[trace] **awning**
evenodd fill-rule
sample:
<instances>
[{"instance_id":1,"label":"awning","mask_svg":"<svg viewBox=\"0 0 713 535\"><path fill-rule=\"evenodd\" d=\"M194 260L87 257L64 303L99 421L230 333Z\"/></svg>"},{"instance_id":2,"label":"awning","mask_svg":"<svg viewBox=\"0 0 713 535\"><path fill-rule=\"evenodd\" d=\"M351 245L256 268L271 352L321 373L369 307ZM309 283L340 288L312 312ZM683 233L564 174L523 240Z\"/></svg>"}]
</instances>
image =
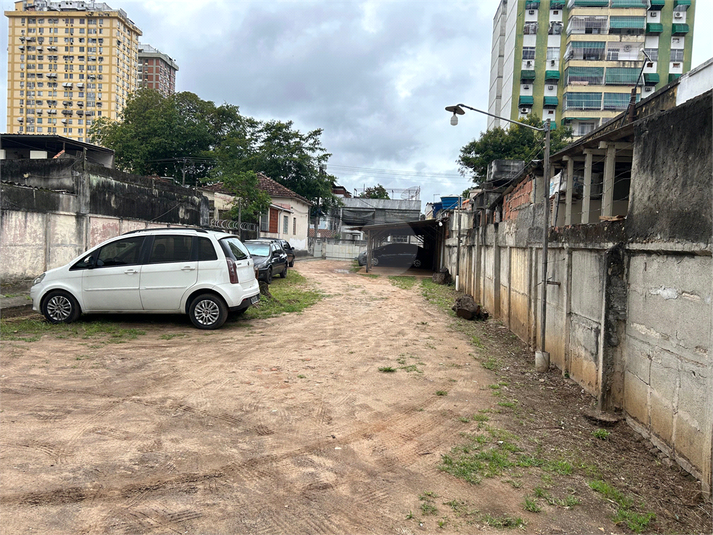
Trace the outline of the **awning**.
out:
<instances>
[{"instance_id":1,"label":"awning","mask_svg":"<svg viewBox=\"0 0 713 535\"><path fill-rule=\"evenodd\" d=\"M611 5L612 8L647 8L647 0L612 0Z\"/></svg>"},{"instance_id":2,"label":"awning","mask_svg":"<svg viewBox=\"0 0 713 535\"><path fill-rule=\"evenodd\" d=\"M563 0L551 0L550 5L550 9L555 10L559 10L564 9L566 2Z\"/></svg>"},{"instance_id":3,"label":"awning","mask_svg":"<svg viewBox=\"0 0 713 535\"><path fill-rule=\"evenodd\" d=\"M519 105L521 106L525 105L526 107L527 105L532 106L534 103L534 98L533 96L521 95L519 98Z\"/></svg>"},{"instance_id":4,"label":"awning","mask_svg":"<svg viewBox=\"0 0 713 535\"><path fill-rule=\"evenodd\" d=\"M603 41L572 41L568 44L574 49L604 49L606 43Z\"/></svg>"},{"instance_id":5,"label":"awning","mask_svg":"<svg viewBox=\"0 0 713 535\"><path fill-rule=\"evenodd\" d=\"M672 26L672 35L684 35L688 33L689 33L689 25L687 24L678 24L674 23Z\"/></svg>"},{"instance_id":6,"label":"awning","mask_svg":"<svg viewBox=\"0 0 713 535\"><path fill-rule=\"evenodd\" d=\"M564 117L561 122L565 125L565 122L576 121L594 121L600 119L597 117Z\"/></svg>"},{"instance_id":7,"label":"awning","mask_svg":"<svg viewBox=\"0 0 713 535\"><path fill-rule=\"evenodd\" d=\"M646 85L654 85L659 83L660 79L659 74L657 73L651 72L653 73L644 73L644 80Z\"/></svg>"},{"instance_id":8,"label":"awning","mask_svg":"<svg viewBox=\"0 0 713 535\"><path fill-rule=\"evenodd\" d=\"M653 10L660 10L664 8L665 6L665 0L650 0L650 9Z\"/></svg>"},{"instance_id":9,"label":"awning","mask_svg":"<svg viewBox=\"0 0 713 535\"><path fill-rule=\"evenodd\" d=\"M671 73L670 73L668 77L668 81L669 83L681 77L681 74Z\"/></svg>"},{"instance_id":10,"label":"awning","mask_svg":"<svg viewBox=\"0 0 713 535\"><path fill-rule=\"evenodd\" d=\"M545 96L543 100L543 105L546 107L554 107L558 106L558 97L554 96Z\"/></svg>"},{"instance_id":11,"label":"awning","mask_svg":"<svg viewBox=\"0 0 713 535\"><path fill-rule=\"evenodd\" d=\"M609 0L574 0L572 7L609 7Z\"/></svg>"},{"instance_id":12,"label":"awning","mask_svg":"<svg viewBox=\"0 0 713 535\"><path fill-rule=\"evenodd\" d=\"M646 21L646 17L624 16L611 16L610 19L610 29L645 29Z\"/></svg>"},{"instance_id":13,"label":"awning","mask_svg":"<svg viewBox=\"0 0 713 535\"><path fill-rule=\"evenodd\" d=\"M691 0L674 0L674 7L683 6L690 7L692 3ZM664 0L659 0L662 1Z\"/></svg>"},{"instance_id":14,"label":"awning","mask_svg":"<svg viewBox=\"0 0 713 535\"><path fill-rule=\"evenodd\" d=\"M520 78L523 80L534 80L536 76L535 70L523 70L522 69Z\"/></svg>"},{"instance_id":15,"label":"awning","mask_svg":"<svg viewBox=\"0 0 713 535\"><path fill-rule=\"evenodd\" d=\"M559 80L560 78L560 72L556 70L546 70L545 75L545 80Z\"/></svg>"},{"instance_id":16,"label":"awning","mask_svg":"<svg viewBox=\"0 0 713 535\"><path fill-rule=\"evenodd\" d=\"M659 34L663 32L663 24L659 23L647 23L646 26L646 33L650 33Z\"/></svg>"},{"instance_id":17,"label":"awning","mask_svg":"<svg viewBox=\"0 0 713 535\"><path fill-rule=\"evenodd\" d=\"M540 0L527 0L526 3L525 9L538 9L540 5Z\"/></svg>"}]
</instances>

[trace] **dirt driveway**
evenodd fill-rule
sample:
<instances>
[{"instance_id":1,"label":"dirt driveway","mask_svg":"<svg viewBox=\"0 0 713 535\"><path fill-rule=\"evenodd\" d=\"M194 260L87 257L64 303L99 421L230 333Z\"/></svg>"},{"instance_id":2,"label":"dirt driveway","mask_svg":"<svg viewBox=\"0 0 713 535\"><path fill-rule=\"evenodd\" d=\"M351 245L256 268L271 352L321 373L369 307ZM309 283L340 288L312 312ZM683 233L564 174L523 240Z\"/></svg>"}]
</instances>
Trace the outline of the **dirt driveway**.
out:
<instances>
[{"instance_id":1,"label":"dirt driveway","mask_svg":"<svg viewBox=\"0 0 713 535\"><path fill-rule=\"evenodd\" d=\"M611 508L577 476L560 486L555 472L549 480L550 495L576 496L569 506L541 500L542 512L527 511L522 504L542 476L523 467L513 478L486 478L474 485L439 469L442 457L464 441L464 434L495 428L516 417L493 392L507 386L477 359L485 349L474 347L470 335L453 329L451 317L422 297L419 285L403 290L384 277L375 278L349 273L347 263L317 261L297 263L296 270L315 283L326 298L302 313L249 322L234 322L215 332L200 332L179 319L158 323L130 323L147 333L119 345L46 335L34 342L4 342L2 348L2 411L0 520L3 534L189 533L194 534L273 533L444 533L497 532L509 523L502 519L520 519L529 533L607 533L623 531L611 521Z\"/></svg>"}]
</instances>

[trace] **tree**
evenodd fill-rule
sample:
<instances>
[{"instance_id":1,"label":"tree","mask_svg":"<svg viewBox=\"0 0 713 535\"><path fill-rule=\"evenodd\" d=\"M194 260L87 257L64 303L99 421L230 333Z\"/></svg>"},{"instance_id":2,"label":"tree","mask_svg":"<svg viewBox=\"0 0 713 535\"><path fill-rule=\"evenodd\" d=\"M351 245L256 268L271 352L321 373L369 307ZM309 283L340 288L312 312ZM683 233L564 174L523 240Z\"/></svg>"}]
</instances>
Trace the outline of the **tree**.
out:
<instances>
[{"instance_id":1,"label":"tree","mask_svg":"<svg viewBox=\"0 0 713 535\"><path fill-rule=\"evenodd\" d=\"M455 162L459 164L459 170L463 176L471 176L474 183L478 184L486 179L488 167L492 161L500 159L515 159L529 162L534 159L539 159L543 158L544 140L544 132L539 132L519 125L511 124L509 128L505 129L499 127L482 133L479 139L470 142L461 148L459 157ZM563 127L551 131L551 153L555 153L566 146L569 142L572 134L571 128ZM541 127L543 123L537 115L531 115L521 121L532 126Z\"/></svg>"},{"instance_id":2,"label":"tree","mask_svg":"<svg viewBox=\"0 0 713 535\"><path fill-rule=\"evenodd\" d=\"M380 199L390 199L389 195L387 191L381 184L376 184L378 185L366 188L363 192L358 195L359 198Z\"/></svg>"}]
</instances>

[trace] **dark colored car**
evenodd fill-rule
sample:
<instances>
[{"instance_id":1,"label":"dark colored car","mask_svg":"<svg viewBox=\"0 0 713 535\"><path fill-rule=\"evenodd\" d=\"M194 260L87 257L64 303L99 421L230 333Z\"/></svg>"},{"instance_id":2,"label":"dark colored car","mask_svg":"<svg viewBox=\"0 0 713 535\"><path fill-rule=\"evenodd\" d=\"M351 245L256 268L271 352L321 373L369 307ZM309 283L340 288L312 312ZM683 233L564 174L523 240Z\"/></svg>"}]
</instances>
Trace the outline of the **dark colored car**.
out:
<instances>
[{"instance_id":1,"label":"dark colored car","mask_svg":"<svg viewBox=\"0 0 713 535\"><path fill-rule=\"evenodd\" d=\"M269 239L259 239L255 240L248 240L244 242L254 261L254 265L258 272L258 279L266 282L269 284L273 281L273 276L279 274L283 279L287 276L288 267L289 263L287 254L283 249L279 242Z\"/></svg>"},{"instance_id":2,"label":"dark colored car","mask_svg":"<svg viewBox=\"0 0 713 535\"><path fill-rule=\"evenodd\" d=\"M286 240L282 239L273 239L273 241L280 243L280 244L287 255L288 259L288 263L289 267L293 267L295 259L295 253L293 248L290 243Z\"/></svg>"},{"instance_id":3,"label":"dark colored car","mask_svg":"<svg viewBox=\"0 0 713 535\"><path fill-rule=\"evenodd\" d=\"M375 248L372 253L372 266L382 265L414 267L418 268L422 266L427 255L425 249L415 244L403 243L392 243ZM357 257L359 265L366 265L367 257L366 250Z\"/></svg>"}]
</instances>

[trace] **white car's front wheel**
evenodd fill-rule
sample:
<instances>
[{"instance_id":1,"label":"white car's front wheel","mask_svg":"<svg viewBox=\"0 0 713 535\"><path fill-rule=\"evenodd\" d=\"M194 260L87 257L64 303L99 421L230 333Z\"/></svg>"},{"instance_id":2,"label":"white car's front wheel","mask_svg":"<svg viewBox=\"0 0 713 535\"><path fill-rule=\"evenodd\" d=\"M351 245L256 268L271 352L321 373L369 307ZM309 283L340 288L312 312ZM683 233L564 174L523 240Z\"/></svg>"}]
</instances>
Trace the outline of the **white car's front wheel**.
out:
<instances>
[{"instance_id":1,"label":"white car's front wheel","mask_svg":"<svg viewBox=\"0 0 713 535\"><path fill-rule=\"evenodd\" d=\"M65 323L70 323L76 320L80 314L80 308L78 303L74 297L67 292L61 290L57 290L49 293L42 303L41 309L42 313L49 322L54 324Z\"/></svg>"}]
</instances>

